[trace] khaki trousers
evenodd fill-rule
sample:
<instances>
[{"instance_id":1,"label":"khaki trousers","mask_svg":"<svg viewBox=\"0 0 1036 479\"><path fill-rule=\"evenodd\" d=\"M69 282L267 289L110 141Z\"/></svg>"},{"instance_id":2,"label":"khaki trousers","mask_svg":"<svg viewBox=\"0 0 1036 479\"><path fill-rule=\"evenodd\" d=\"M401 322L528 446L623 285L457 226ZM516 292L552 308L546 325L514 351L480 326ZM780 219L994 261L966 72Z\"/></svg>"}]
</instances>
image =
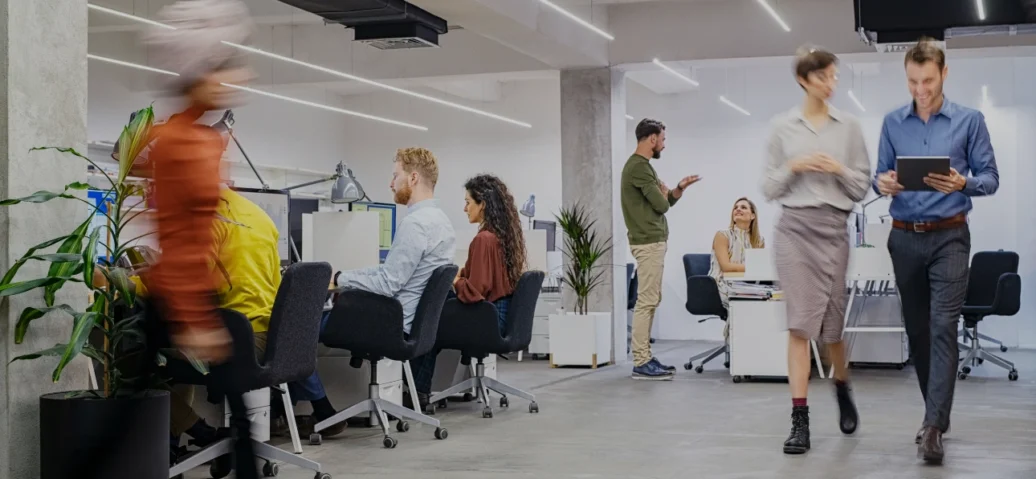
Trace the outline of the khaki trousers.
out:
<instances>
[{"instance_id":1,"label":"khaki trousers","mask_svg":"<svg viewBox=\"0 0 1036 479\"><path fill-rule=\"evenodd\" d=\"M661 290L665 257L667 249L667 244L663 242L651 244L630 246L632 253L637 263L638 296L634 311L631 346L635 366L640 366L650 361L653 356L651 349L650 340L651 331L656 310L661 301Z\"/></svg>"}]
</instances>

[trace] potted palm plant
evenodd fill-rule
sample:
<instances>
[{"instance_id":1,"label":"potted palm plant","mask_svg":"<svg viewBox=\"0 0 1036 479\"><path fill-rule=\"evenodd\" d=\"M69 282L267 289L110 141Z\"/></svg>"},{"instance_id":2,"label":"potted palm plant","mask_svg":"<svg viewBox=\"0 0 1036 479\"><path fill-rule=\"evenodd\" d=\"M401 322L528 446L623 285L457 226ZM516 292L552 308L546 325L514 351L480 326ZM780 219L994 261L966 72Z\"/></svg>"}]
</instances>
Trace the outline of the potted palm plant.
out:
<instances>
[{"instance_id":1,"label":"potted palm plant","mask_svg":"<svg viewBox=\"0 0 1036 479\"><path fill-rule=\"evenodd\" d=\"M562 284L574 294L575 301L573 311L562 311L549 317L550 340L549 347L552 367L563 366L588 366L595 368L609 360L599 361L599 358L610 358L612 329L610 313L589 311L589 297L604 281L607 265L604 261L611 249L610 238L601 237L595 230L596 223L584 207L578 205L562 208L556 218L563 232L563 249L565 260Z\"/></svg>"},{"instance_id":2,"label":"potted palm plant","mask_svg":"<svg viewBox=\"0 0 1036 479\"><path fill-rule=\"evenodd\" d=\"M41 478L62 479L69 477L131 477L135 479L164 479L168 477L169 425L169 392L155 389L156 384L141 361L155 360L141 357L146 350L140 310L127 266L135 238L126 239L127 226L147 209L143 204L126 204L130 198L140 198L140 186L126 179L136 157L148 145L154 117L151 107L136 112L121 134L118 145L119 174L112 175L72 148L41 147L33 150L57 150L91 163L106 181L101 201L93 204L75 193L90 188L86 183L71 183L60 192L40 191L26 197L0 201L1 207L57 201L86 202L94 212L69 233L34 246L18 259L0 280L0 302L11 296L42 292L42 303L22 309L12 337L19 345L32 336L33 322L49 314L69 317L73 325L68 341L44 350L16 358L11 362L44 358L58 358L50 379L57 383L66 367L79 356L86 356L94 367L94 389L43 395L40 399ZM56 292L69 285L90 296L88 306L78 309L56 302ZM50 263L45 277L21 279L17 272L29 262ZM103 225L91 228L94 215L103 215ZM43 252L57 245L55 253Z\"/></svg>"}]
</instances>

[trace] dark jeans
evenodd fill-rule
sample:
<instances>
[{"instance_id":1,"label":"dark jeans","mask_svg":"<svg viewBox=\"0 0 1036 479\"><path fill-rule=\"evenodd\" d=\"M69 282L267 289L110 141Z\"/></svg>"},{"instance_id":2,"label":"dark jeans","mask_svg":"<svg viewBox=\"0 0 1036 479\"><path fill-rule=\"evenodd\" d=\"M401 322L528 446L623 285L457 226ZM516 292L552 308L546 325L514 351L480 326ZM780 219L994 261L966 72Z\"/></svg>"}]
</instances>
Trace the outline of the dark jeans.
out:
<instances>
[{"instance_id":1,"label":"dark jeans","mask_svg":"<svg viewBox=\"0 0 1036 479\"><path fill-rule=\"evenodd\" d=\"M434 348L431 352L410 361L411 368L418 393L423 394L430 394L436 363L437 356L442 351ZM510 301L510 297L504 297L493 303L496 307L498 312L498 325L501 336L506 333L507 325L507 317ZM456 298L456 294L451 290L448 295L447 299L452 299Z\"/></svg>"},{"instance_id":2,"label":"dark jeans","mask_svg":"<svg viewBox=\"0 0 1036 479\"><path fill-rule=\"evenodd\" d=\"M966 225L960 228L922 233L893 229L888 240L888 247L894 268L896 283L902 303L902 313L919 384L925 403L924 425L936 427L944 431L949 428L958 361L957 326L966 297L971 243L970 231Z\"/></svg>"}]
</instances>

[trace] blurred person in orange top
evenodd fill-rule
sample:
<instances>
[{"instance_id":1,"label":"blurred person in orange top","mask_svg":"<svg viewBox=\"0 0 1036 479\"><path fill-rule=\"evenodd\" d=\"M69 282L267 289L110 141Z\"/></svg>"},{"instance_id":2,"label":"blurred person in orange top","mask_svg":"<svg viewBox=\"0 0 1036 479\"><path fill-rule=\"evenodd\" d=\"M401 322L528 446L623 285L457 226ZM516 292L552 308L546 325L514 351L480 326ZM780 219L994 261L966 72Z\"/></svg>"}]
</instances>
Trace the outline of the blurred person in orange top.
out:
<instances>
[{"instance_id":1,"label":"blurred person in orange top","mask_svg":"<svg viewBox=\"0 0 1036 479\"><path fill-rule=\"evenodd\" d=\"M153 164L154 200L161 260L151 271L149 286L158 311L167 325L172 343L183 351L203 361L219 363L229 358L231 339L218 313L217 283L208 264L213 238L212 228L220 196L220 163L226 142L219 132L197 121L208 112L226 109L238 104L240 91L229 85L243 85L254 77L242 51L224 43L246 44L254 31L247 8L238 0L183 0L161 9L158 21L173 28L152 27L145 35L145 42L158 68L174 72L179 75L163 77L163 88L168 94L182 98L185 109L152 130L156 139L149 158Z\"/></svg>"}]
</instances>

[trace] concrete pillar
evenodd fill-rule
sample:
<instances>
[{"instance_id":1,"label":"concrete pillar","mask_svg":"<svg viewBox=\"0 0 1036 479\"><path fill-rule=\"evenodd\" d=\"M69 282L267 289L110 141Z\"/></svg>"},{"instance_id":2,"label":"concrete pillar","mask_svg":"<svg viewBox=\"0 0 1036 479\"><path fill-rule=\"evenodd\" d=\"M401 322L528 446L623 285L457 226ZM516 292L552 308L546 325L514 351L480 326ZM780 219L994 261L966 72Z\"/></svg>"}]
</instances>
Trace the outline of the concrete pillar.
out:
<instances>
[{"instance_id":1,"label":"concrete pillar","mask_svg":"<svg viewBox=\"0 0 1036 479\"><path fill-rule=\"evenodd\" d=\"M87 140L87 0L0 0L0 129L0 198L25 196L39 190L59 191L65 184L85 179L85 164L82 159L51 152L28 152L34 146L68 146L85 153ZM38 458L39 439L38 396L55 391L87 388L88 373L82 362L65 370L62 381L54 385L50 376L57 360L52 358L8 364L11 358L68 341L71 325L69 317L54 314L33 323L29 336L23 345L13 345L13 332L19 312L26 306L43 304L41 293L30 293L0 303L0 479L23 479L39 477ZM70 232L88 213L82 203L67 200L38 205L21 205L0 208L0 271L6 272L10 265L30 247L41 242ZM67 288L58 297L58 303L67 303L77 308L86 304L85 289ZM17 278L24 280L42 276L46 272L45 265L38 263L23 267Z\"/></svg>"},{"instance_id":2,"label":"concrete pillar","mask_svg":"<svg viewBox=\"0 0 1036 479\"><path fill-rule=\"evenodd\" d=\"M603 284L590 296L590 311L613 313L613 346L610 360L614 363L626 363L627 323L626 308L627 294L625 277L628 240L620 206L619 183L623 166L630 153L626 151L627 122L625 118L625 76L622 71L608 67L561 71L561 131L562 145L563 205L570 206L577 202L585 206L597 221L598 234L611 239L612 251L604 262L607 269ZM571 310L574 303L572 295L565 293L565 310Z\"/></svg>"}]
</instances>

